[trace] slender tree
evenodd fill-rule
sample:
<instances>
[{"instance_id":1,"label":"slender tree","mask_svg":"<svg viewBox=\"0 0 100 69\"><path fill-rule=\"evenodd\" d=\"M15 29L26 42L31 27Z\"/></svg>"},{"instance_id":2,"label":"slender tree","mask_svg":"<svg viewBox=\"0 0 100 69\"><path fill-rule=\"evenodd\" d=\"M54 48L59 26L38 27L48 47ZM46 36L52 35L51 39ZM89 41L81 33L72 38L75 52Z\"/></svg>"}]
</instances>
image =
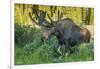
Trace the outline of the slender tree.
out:
<instances>
[{"instance_id":1,"label":"slender tree","mask_svg":"<svg viewBox=\"0 0 100 69\"><path fill-rule=\"evenodd\" d=\"M88 8L86 14L86 24L90 25L90 21L91 13L91 8Z\"/></svg>"}]
</instances>

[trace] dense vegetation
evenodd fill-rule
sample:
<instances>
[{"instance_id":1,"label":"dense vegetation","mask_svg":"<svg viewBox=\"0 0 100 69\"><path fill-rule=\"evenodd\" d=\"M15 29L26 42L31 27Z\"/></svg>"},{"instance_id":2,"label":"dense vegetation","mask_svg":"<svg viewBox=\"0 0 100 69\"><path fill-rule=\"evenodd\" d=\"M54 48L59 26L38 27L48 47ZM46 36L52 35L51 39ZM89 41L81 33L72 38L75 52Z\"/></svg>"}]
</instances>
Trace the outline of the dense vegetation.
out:
<instances>
[{"instance_id":1,"label":"dense vegetation","mask_svg":"<svg viewBox=\"0 0 100 69\"><path fill-rule=\"evenodd\" d=\"M70 18L77 24L84 27L91 26L93 26L94 17L93 8L82 8L70 7L48 6L43 6L24 4L15 4L15 35L15 63L16 65L21 64L34 64L51 63L67 62L71 62L86 61L90 61L94 60L94 46L93 48L94 42L94 38L93 29L91 30L90 28L90 31L92 35L90 43L86 44L87 43L84 43L80 45L73 47L74 53L69 55L65 57L59 56L59 54L56 50L57 43L58 41L56 37L54 36L51 37L49 41L41 42L41 35L45 27L36 25L31 20L28 13L30 13L29 12L33 14L32 17L35 18L36 18L35 14L32 13L33 9L32 11L33 7L36 11L40 10L45 11L53 18L51 19L57 20L59 16L58 9L61 13L63 10L63 18ZM48 21L47 15L46 18ZM90 16L87 16L88 15Z\"/></svg>"}]
</instances>

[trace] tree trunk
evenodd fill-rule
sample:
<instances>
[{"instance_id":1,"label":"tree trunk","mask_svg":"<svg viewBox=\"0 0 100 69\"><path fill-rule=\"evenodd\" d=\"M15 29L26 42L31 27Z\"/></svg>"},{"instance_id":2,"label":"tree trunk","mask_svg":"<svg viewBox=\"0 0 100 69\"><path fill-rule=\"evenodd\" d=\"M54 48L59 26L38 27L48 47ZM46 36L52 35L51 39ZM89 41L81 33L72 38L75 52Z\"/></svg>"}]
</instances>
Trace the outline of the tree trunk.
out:
<instances>
[{"instance_id":1,"label":"tree trunk","mask_svg":"<svg viewBox=\"0 0 100 69\"><path fill-rule=\"evenodd\" d=\"M90 25L90 21L91 13L91 8L88 8L86 14L86 24L89 25Z\"/></svg>"}]
</instances>

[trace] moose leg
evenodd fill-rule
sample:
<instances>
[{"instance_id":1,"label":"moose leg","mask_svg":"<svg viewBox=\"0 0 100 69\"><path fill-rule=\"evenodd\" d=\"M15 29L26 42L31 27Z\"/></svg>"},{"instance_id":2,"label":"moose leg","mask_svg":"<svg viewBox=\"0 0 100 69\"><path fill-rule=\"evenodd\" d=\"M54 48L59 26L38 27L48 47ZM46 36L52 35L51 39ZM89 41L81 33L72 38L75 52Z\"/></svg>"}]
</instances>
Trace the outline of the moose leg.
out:
<instances>
[{"instance_id":1,"label":"moose leg","mask_svg":"<svg viewBox=\"0 0 100 69\"><path fill-rule=\"evenodd\" d=\"M65 53L66 57L68 54L73 52L70 45L69 45L67 41L65 43Z\"/></svg>"},{"instance_id":2,"label":"moose leg","mask_svg":"<svg viewBox=\"0 0 100 69\"><path fill-rule=\"evenodd\" d=\"M71 53L72 49L71 51L71 46L69 45L67 41L66 40L64 47L65 45L65 52L64 53L66 57L69 53Z\"/></svg>"},{"instance_id":3,"label":"moose leg","mask_svg":"<svg viewBox=\"0 0 100 69\"><path fill-rule=\"evenodd\" d=\"M62 55L61 48L62 47L58 44L57 50L60 55Z\"/></svg>"},{"instance_id":4,"label":"moose leg","mask_svg":"<svg viewBox=\"0 0 100 69\"><path fill-rule=\"evenodd\" d=\"M65 45L61 45L59 44L57 48L57 50L59 54L59 60L61 60L65 55Z\"/></svg>"}]
</instances>

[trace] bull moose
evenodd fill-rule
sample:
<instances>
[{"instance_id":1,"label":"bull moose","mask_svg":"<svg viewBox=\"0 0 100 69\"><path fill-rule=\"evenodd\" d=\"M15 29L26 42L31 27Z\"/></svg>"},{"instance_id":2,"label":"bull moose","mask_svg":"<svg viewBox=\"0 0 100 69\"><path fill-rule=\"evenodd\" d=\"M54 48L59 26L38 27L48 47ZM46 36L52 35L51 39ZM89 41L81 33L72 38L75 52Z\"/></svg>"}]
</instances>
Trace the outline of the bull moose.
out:
<instances>
[{"instance_id":1,"label":"bull moose","mask_svg":"<svg viewBox=\"0 0 100 69\"><path fill-rule=\"evenodd\" d=\"M84 42L88 43L89 41L90 43L90 39L91 35L88 29L79 27L78 25L74 23L72 19L69 18L61 19L62 15L60 15L58 20L57 21L53 21L47 13L48 18L51 20L51 23L46 20L45 17L41 17L40 15L40 18L38 14L37 13L38 19L39 17L38 22L35 21L32 17L30 13L29 14L29 15L32 20L33 21L37 24L39 25L42 24L42 26L45 26L46 28L42 34L41 36L41 40L43 41L50 38L51 35L55 35L57 37L58 41L58 47L57 48L59 49L56 49L60 52L58 53L61 53L60 50L63 45L65 49L64 52L64 56L67 52L67 54L72 53L73 53L72 49L71 48L76 45L80 44ZM41 11L43 12L41 14L44 16L46 16L46 12ZM41 18L43 23L37 23L42 21L40 21L39 22L39 18L40 20Z\"/></svg>"},{"instance_id":2,"label":"bull moose","mask_svg":"<svg viewBox=\"0 0 100 69\"><path fill-rule=\"evenodd\" d=\"M89 41L90 43L90 36L91 36L89 31L87 30L89 29L79 27L79 26L74 23L71 19L67 18L68 19L63 19L57 22L59 23L55 24L57 25L53 27L45 30L43 33L41 39L42 37L42 41L49 38L51 35L55 35L57 37L58 41L58 51L59 49L63 44L65 47L65 54L67 52L68 53L72 53L73 51L72 52L71 47L75 46L76 45L80 44L84 42L88 43Z\"/></svg>"}]
</instances>

